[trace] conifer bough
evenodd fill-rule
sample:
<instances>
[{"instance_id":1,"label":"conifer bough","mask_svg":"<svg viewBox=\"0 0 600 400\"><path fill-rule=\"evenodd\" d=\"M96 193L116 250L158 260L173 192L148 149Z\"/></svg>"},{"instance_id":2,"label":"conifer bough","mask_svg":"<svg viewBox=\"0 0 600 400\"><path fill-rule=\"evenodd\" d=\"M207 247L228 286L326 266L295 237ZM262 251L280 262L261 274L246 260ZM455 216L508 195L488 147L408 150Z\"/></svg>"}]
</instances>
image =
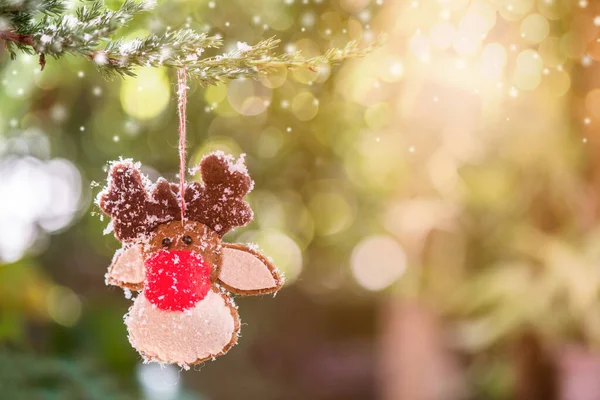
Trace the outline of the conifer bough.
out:
<instances>
[{"instance_id":1,"label":"conifer bough","mask_svg":"<svg viewBox=\"0 0 600 400\"><path fill-rule=\"evenodd\" d=\"M65 0L0 0L0 40L3 40L12 59L20 52L38 55L42 71L46 63L46 56L58 58L67 54L84 57L95 63L99 70L107 76L133 76L134 67L157 67L164 66L176 68L187 66L188 73L205 85L215 84L228 79L244 77L255 78L279 68L306 68L314 70L321 64L337 63L344 59L363 56L372 50L372 44L361 49L354 40L343 49L331 49L321 56L312 58L305 58L298 52L279 54L272 53L280 41L274 38L266 39L253 46L238 41L237 49L212 57L201 57L205 49L223 47L223 42L219 36L212 36L189 29L173 30L168 29L161 35L154 34L128 41L114 38L116 31L132 20L135 15L152 9L155 4L150 1L137 2L126 0L116 12L106 7L102 1L86 1L73 13L67 12Z\"/></svg>"}]
</instances>

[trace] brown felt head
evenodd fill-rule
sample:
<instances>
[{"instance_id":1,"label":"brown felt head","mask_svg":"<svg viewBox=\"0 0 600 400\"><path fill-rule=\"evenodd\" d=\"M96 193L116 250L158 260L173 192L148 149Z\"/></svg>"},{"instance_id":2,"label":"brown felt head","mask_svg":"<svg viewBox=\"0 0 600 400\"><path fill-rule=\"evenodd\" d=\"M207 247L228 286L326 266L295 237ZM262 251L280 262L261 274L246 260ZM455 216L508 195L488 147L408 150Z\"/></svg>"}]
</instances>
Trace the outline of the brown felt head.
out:
<instances>
[{"instance_id":1,"label":"brown felt head","mask_svg":"<svg viewBox=\"0 0 600 400\"><path fill-rule=\"evenodd\" d=\"M110 169L107 188L100 194L98 203L101 209L111 217L115 236L121 241L126 242L133 241L150 233L158 226L167 222L181 219L181 212L178 199L177 185L160 178L153 187L140 173L138 165L128 161L121 161L113 164ZM253 212L243 198L253 188L253 183L241 159L235 162L232 156L226 155L222 152L216 152L204 157L201 162L200 167L203 184L192 182L186 185L184 197L185 201L185 220L200 222L216 232L220 238L234 227L246 225L253 219Z\"/></svg>"},{"instance_id":2,"label":"brown felt head","mask_svg":"<svg viewBox=\"0 0 600 400\"><path fill-rule=\"evenodd\" d=\"M211 267L211 283L217 279L219 273L221 261L221 239L217 233L203 224L195 221L186 221L185 225L179 221L173 221L159 225L154 231L145 247L144 245L144 258L159 250L185 250L192 251L200 255Z\"/></svg>"}]
</instances>

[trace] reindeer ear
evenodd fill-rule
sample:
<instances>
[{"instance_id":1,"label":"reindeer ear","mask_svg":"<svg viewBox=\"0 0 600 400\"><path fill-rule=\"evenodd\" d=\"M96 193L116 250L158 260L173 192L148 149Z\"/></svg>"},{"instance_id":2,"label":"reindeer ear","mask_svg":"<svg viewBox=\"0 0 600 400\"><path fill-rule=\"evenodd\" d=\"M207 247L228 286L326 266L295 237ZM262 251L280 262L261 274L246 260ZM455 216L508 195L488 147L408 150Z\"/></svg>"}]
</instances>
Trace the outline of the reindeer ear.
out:
<instances>
[{"instance_id":1,"label":"reindeer ear","mask_svg":"<svg viewBox=\"0 0 600 400\"><path fill-rule=\"evenodd\" d=\"M257 295L277 292L283 284L284 280L278 270L267 258L246 246L237 244L224 244L222 252L222 262L218 280L221 285L231 292L240 295Z\"/></svg>"},{"instance_id":2,"label":"reindeer ear","mask_svg":"<svg viewBox=\"0 0 600 400\"><path fill-rule=\"evenodd\" d=\"M106 275L106 283L109 284L133 290L140 290L143 288L144 274L144 268L142 244L136 244L134 245L125 247L117 252L109 269Z\"/></svg>"}]
</instances>

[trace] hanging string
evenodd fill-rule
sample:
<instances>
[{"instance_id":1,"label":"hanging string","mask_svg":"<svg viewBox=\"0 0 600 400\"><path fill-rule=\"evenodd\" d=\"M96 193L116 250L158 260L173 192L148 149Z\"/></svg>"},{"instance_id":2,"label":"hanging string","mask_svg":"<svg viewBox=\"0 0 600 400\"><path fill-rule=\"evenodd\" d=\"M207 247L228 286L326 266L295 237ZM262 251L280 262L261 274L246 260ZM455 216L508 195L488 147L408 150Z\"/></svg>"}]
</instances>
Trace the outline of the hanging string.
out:
<instances>
[{"instance_id":1,"label":"hanging string","mask_svg":"<svg viewBox=\"0 0 600 400\"><path fill-rule=\"evenodd\" d=\"M182 224L184 220L185 206L185 201L184 197L185 189L186 150L186 117L187 95L187 66L177 69L178 87L177 93L178 97L179 129L179 146L180 168L179 176L180 180L179 187L181 216Z\"/></svg>"}]
</instances>

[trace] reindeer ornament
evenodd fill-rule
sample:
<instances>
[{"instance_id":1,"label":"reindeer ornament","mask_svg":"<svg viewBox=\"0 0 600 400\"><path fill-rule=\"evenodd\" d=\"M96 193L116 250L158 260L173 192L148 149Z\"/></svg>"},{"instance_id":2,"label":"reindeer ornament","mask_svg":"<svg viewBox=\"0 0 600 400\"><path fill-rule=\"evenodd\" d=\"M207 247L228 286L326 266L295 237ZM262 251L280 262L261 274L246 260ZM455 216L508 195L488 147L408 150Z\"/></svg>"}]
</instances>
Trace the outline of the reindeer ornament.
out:
<instances>
[{"instance_id":1,"label":"reindeer ornament","mask_svg":"<svg viewBox=\"0 0 600 400\"><path fill-rule=\"evenodd\" d=\"M111 217L115 235L124 245L116 254L106 276L107 283L140 292L125 318L131 344L148 361L168 362L185 366L202 362L224 354L237 342L240 325L237 309L228 292L240 295L257 295L277 292L283 284L282 276L270 260L247 245L222 243L221 237L233 228L248 224L253 219L253 212L243 198L254 186L242 159L236 161L219 151L205 157L200 165L203 184L191 181L183 189L185 204L183 212L178 202L177 185L160 178L154 185L139 173L138 165L128 161L115 162L110 169L107 188L99 194L98 203L101 209Z\"/></svg>"}]
</instances>

